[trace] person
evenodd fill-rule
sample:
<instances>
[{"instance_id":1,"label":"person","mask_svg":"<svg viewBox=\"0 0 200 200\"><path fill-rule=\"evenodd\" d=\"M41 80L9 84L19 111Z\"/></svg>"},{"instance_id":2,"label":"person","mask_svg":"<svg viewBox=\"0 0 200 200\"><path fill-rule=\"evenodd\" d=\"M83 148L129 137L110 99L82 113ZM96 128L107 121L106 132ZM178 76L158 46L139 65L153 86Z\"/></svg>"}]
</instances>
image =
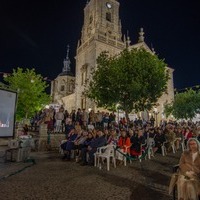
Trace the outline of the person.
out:
<instances>
[{"instance_id":1,"label":"person","mask_svg":"<svg viewBox=\"0 0 200 200\"><path fill-rule=\"evenodd\" d=\"M64 120L64 116L63 109L62 106L56 114L55 113L55 118L56 122L55 131L56 133L60 133L62 130L62 121Z\"/></svg>"},{"instance_id":2,"label":"person","mask_svg":"<svg viewBox=\"0 0 200 200\"><path fill-rule=\"evenodd\" d=\"M97 133L97 137L92 139L92 140L88 146L86 147L88 148L83 148L81 152L82 158L82 162L81 164L82 166L87 165L94 166L94 154L97 150L98 147L101 147L106 145L106 140L104 136L104 133L102 131L98 130ZM87 161L86 156L88 152L89 159L87 163Z\"/></svg>"},{"instance_id":3,"label":"person","mask_svg":"<svg viewBox=\"0 0 200 200\"><path fill-rule=\"evenodd\" d=\"M117 162L118 164L122 164L123 163L124 155L128 153L129 155L130 153L130 148L131 144L130 137L127 136L126 130L122 129L121 131L121 135L118 140L117 144L117 148L118 148L116 152L116 156Z\"/></svg>"},{"instance_id":4,"label":"person","mask_svg":"<svg viewBox=\"0 0 200 200\"><path fill-rule=\"evenodd\" d=\"M155 148L158 148L154 150L157 150L153 153L162 153L162 147L166 141L165 135L162 128L160 127L159 126L156 130L156 134L154 138L155 142Z\"/></svg>"},{"instance_id":5,"label":"person","mask_svg":"<svg viewBox=\"0 0 200 200\"><path fill-rule=\"evenodd\" d=\"M68 137L68 136L72 129L75 129L76 130L74 126L72 125L72 121L70 120L68 121L67 122L65 126L65 135L67 139Z\"/></svg>"},{"instance_id":6,"label":"person","mask_svg":"<svg viewBox=\"0 0 200 200\"><path fill-rule=\"evenodd\" d=\"M178 200L188 200L190 199L195 200L199 200L198 196L200 193L200 145L197 139L195 138L190 138L187 143L187 148L188 149L183 152L179 162L179 173L177 183L178 196Z\"/></svg>"},{"instance_id":7,"label":"person","mask_svg":"<svg viewBox=\"0 0 200 200\"><path fill-rule=\"evenodd\" d=\"M29 129L27 124L25 124L25 126L23 128L23 135L28 135L28 133Z\"/></svg>"},{"instance_id":8,"label":"person","mask_svg":"<svg viewBox=\"0 0 200 200\"><path fill-rule=\"evenodd\" d=\"M64 155L62 159L65 160L66 160L70 161L71 157L71 151L75 148L75 144L74 143L79 135L77 133L75 130L76 129L72 129L69 134L66 142L61 145L61 147L64 151Z\"/></svg>"},{"instance_id":9,"label":"person","mask_svg":"<svg viewBox=\"0 0 200 200\"><path fill-rule=\"evenodd\" d=\"M186 127L186 128L183 134L184 134L184 139L186 145L187 143L187 142L191 137L192 139L193 135L192 130L188 127Z\"/></svg>"},{"instance_id":10,"label":"person","mask_svg":"<svg viewBox=\"0 0 200 200\"><path fill-rule=\"evenodd\" d=\"M167 151L170 152L172 150L173 144L176 138L176 134L174 132L174 127L170 125L171 126L166 127L165 131L165 135L167 144Z\"/></svg>"},{"instance_id":11,"label":"person","mask_svg":"<svg viewBox=\"0 0 200 200\"><path fill-rule=\"evenodd\" d=\"M110 144L117 145L118 138L117 137L116 130L115 129L111 129L110 132L110 134L107 140L107 144Z\"/></svg>"},{"instance_id":12,"label":"person","mask_svg":"<svg viewBox=\"0 0 200 200\"><path fill-rule=\"evenodd\" d=\"M79 153L78 157L79 155L77 162L82 161L79 163L83 164L83 163L87 164L87 151L88 147L92 141L93 140L93 136L92 132L88 132L84 131L83 135L85 133L87 133L87 135L86 139L83 143L78 146Z\"/></svg>"},{"instance_id":13,"label":"person","mask_svg":"<svg viewBox=\"0 0 200 200\"><path fill-rule=\"evenodd\" d=\"M131 147L130 148L130 154L133 156L137 156L141 154L142 152L142 145L144 145L146 141L144 136L143 133L143 129L138 129L140 130L136 130L134 135L133 136L131 132L129 132L130 136Z\"/></svg>"},{"instance_id":14,"label":"person","mask_svg":"<svg viewBox=\"0 0 200 200\"><path fill-rule=\"evenodd\" d=\"M150 122L152 127L154 127L155 122L155 118L152 116L151 115Z\"/></svg>"}]
</instances>

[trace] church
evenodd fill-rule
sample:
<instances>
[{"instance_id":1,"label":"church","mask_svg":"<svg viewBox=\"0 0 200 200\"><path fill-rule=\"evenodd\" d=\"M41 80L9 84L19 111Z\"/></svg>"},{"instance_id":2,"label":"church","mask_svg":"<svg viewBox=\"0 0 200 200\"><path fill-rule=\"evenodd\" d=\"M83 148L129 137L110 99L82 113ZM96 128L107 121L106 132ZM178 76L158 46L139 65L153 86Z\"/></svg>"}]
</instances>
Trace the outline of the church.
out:
<instances>
[{"instance_id":1,"label":"church","mask_svg":"<svg viewBox=\"0 0 200 200\"><path fill-rule=\"evenodd\" d=\"M116 0L89 0L84 9L84 22L82 27L81 36L77 46L75 59L76 61L76 77L71 73L70 66L71 63L69 57L69 46L67 49L67 55L63 63L63 70L51 84L51 92L53 103L63 105L70 113L72 109L76 110L79 108L89 110L93 109L96 113L97 109L93 102L85 96L84 91L91 78L91 71L97 66L96 60L102 51L108 51L111 56L118 54L125 48L144 48L153 54L155 53L153 49L149 48L144 39L144 31L142 27L139 32L138 40L135 44L131 44L130 36L122 36L122 27L119 12L120 3ZM157 105L150 114L156 116L159 120L164 118L164 104L171 102L174 98L173 73L173 69L166 66L169 72L170 79L168 80L167 91L159 98Z\"/></svg>"}]
</instances>

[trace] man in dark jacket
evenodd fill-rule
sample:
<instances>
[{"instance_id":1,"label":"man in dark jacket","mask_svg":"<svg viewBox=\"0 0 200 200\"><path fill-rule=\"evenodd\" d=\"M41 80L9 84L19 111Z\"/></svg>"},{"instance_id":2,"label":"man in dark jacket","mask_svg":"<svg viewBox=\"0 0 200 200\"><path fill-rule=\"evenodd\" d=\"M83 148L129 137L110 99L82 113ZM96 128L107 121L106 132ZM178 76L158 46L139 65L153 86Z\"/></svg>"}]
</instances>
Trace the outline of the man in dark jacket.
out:
<instances>
[{"instance_id":1,"label":"man in dark jacket","mask_svg":"<svg viewBox=\"0 0 200 200\"><path fill-rule=\"evenodd\" d=\"M94 165L94 154L97 150L98 147L101 147L106 145L106 140L102 131L98 131L97 133L97 137L92 140L90 144L87 148L83 148L82 151L82 161L83 161L82 165L88 165L86 164L93 165ZM89 159L87 163L86 156L88 152L89 158Z\"/></svg>"}]
</instances>

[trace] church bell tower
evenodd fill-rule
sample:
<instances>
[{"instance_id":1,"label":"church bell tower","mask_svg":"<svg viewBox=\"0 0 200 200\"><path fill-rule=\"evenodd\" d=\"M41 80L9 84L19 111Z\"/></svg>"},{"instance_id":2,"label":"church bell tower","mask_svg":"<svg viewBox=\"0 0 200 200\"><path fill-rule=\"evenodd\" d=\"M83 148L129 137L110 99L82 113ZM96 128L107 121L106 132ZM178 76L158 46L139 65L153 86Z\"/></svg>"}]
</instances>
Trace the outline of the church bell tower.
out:
<instances>
[{"instance_id":1,"label":"church bell tower","mask_svg":"<svg viewBox=\"0 0 200 200\"><path fill-rule=\"evenodd\" d=\"M96 66L96 60L102 51L108 51L111 56L118 54L125 48L125 43L122 41L121 22L119 18L119 2L116 0L90 0L86 5L84 9L84 23L82 29L81 38L78 43L76 54L76 85L75 98L76 100L75 105L76 109L81 108L90 109L95 109L95 104L85 97L84 90L87 86L91 77L91 72Z\"/></svg>"}]
</instances>

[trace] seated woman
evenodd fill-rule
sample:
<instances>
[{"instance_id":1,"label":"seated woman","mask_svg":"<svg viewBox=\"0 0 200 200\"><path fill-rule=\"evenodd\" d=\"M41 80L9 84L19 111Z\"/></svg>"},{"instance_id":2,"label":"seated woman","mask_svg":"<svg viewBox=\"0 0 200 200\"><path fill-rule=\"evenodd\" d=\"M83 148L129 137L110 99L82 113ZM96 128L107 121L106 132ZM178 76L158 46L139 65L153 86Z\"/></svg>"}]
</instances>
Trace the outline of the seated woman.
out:
<instances>
[{"instance_id":1,"label":"seated woman","mask_svg":"<svg viewBox=\"0 0 200 200\"><path fill-rule=\"evenodd\" d=\"M75 129L72 129L69 134L66 142L61 145L61 147L64 151L64 155L62 159L70 160L71 156L71 149L72 151L75 147L74 142L79 135L76 133Z\"/></svg>"},{"instance_id":2,"label":"seated woman","mask_svg":"<svg viewBox=\"0 0 200 200\"><path fill-rule=\"evenodd\" d=\"M182 128L181 127L177 127L174 132L175 132L175 138L176 136L175 141L176 142L174 142L176 150L178 150L180 148L180 144L184 141L184 136L182 130Z\"/></svg>"},{"instance_id":3,"label":"seated woman","mask_svg":"<svg viewBox=\"0 0 200 200\"><path fill-rule=\"evenodd\" d=\"M107 140L107 144L110 144L117 145L117 139L118 141L117 137L116 130L112 129L111 131L110 129L110 135Z\"/></svg>"},{"instance_id":4,"label":"seated woman","mask_svg":"<svg viewBox=\"0 0 200 200\"><path fill-rule=\"evenodd\" d=\"M183 152L181 158L180 157L179 167L180 171L179 172L177 184L178 194L178 200L188 200L190 199L194 200L198 200L198 196L200 191L200 145L197 139L191 137L188 141L187 146L188 146L187 150Z\"/></svg>"},{"instance_id":5,"label":"seated woman","mask_svg":"<svg viewBox=\"0 0 200 200\"><path fill-rule=\"evenodd\" d=\"M167 126L165 130L165 134L167 145L166 143L167 149L167 150L169 153L172 149L173 151L173 144L176 138L176 135L174 131L174 127L172 126L168 126L168 128Z\"/></svg>"},{"instance_id":6,"label":"seated woman","mask_svg":"<svg viewBox=\"0 0 200 200\"><path fill-rule=\"evenodd\" d=\"M124 155L128 153L129 155L130 153L130 148L131 144L130 139L127 135L126 131L124 130L121 131L121 136L120 136L117 144L118 150L116 152L116 159L122 162L124 158Z\"/></svg>"},{"instance_id":7,"label":"seated woman","mask_svg":"<svg viewBox=\"0 0 200 200\"><path fill-rule=\"evenodd\" d=\"M130 148L130 154L133 156L138 156L142 154L142 145L144 145L146 141L144 136L143 133L143 129L139 129L141 130L135 131L135 134L133 135L130 134L132 134L131 132L129 133L130 135L131 144L132 144Z\"/></svg>"},{"instance_id":8,"label":"seated woman","mask_svg":"<svg viewBox=\"0 0 200 200\"><path fill-rule=\"evenodd\" d=\"M76 162L78 162L81 155L79 154L81 154L81 150L84 145L84 142L87 140L88 136L88 132L86 131L82 131L84 132L81 132L80 136L77 136L76 140L74 142L74 148L76 151Z\"/></svg>"}]
</instances>

